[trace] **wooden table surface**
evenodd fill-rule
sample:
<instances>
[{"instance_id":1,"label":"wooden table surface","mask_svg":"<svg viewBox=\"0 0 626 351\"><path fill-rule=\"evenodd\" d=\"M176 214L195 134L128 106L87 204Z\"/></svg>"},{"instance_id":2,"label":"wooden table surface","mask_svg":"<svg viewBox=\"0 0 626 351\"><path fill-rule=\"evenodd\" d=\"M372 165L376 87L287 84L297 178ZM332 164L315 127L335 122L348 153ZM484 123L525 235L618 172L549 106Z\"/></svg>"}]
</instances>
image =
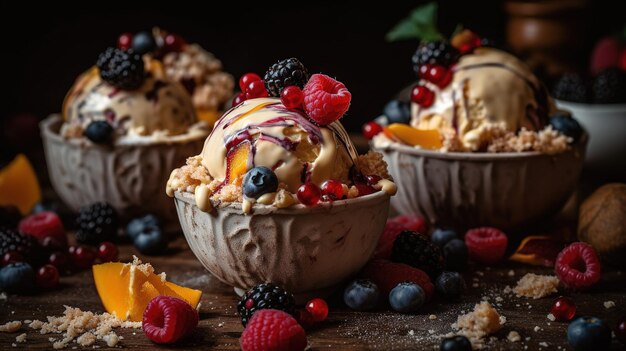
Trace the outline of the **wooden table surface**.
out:
<instances>
[{"instance_id":1,"label":"wooden table surface","mask_svg":"<svg viewBox=\"0 0 626 351\"><path fill-rule=\"evenodd\" d=\"M453 303L437 300L431 301L416 315L404 315L388 311L352 312L342 304L340 294L336 294L328 299L331 310L328 320L306 332L311 350L416 350L421 349L438 350L439 336L451 331L450 325L461 311L468 311L485 296L508 319L503 329L494 336L498 338L487 343L487 349L508 350L567 350L566 333L567 324L549 321L546 317L555 296L536 300L506 296L501 292L507 284L512 286L526 272L550 274L551 269L506 262L500 266L489 269L482 267L472 267L464 274L469 289L461 300ZM201 289L204 293L201 301L199 326L190 338L174 346L165 347L152 344L143 334L141 330L117 329L116 332L124 337L117 347L140 350L166 349L213 350L239 350L239 338L243 328L236 314L236 297L231 289L218 281L206 272L187 247L185 240L179 239L174 244L174 254L158 257L139 257L154 265L157 272L166 271L169 280L187 286ZM96 312L103 312L90 270L61 278L61 286L56 290L29 296L9 295L6 300L0 301L0 323L15 320L44 320L49 315L61 315L66 305ZM577 303L579 314L596 316L604 319L613 326L619 317L626 315L626 274L614 271L605 273L600 284L588 293L568 293ZM53 347L47 339L52 335L43 335L24 327L28 335L27 344L17 344L17 348L48 350ZM18 333L0 333L0 350L9 350ZM122 246L121 261L129 261L136 252L131 246ZM514 343L506 341L506 335L514 329L522 335L522 342ZM617 306L607 310L602 302L613 300ZM612 346L615 351L624 347L614 341ZM106 349L106 345L98 341L99 348ZM432 313L438 318L432 320L428 318Z\"/></svg>"}]
</instances>

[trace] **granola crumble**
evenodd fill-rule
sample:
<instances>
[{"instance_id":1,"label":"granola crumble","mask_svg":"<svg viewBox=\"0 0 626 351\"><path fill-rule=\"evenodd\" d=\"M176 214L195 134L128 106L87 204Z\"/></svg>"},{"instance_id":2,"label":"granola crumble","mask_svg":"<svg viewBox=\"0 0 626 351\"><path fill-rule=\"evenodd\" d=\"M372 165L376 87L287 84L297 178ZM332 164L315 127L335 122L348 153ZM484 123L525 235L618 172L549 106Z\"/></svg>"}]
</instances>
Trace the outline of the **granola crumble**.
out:
<instances>
[{"instance_id":1,"label":"granola crumble","mask_svg":"<svg viewBox=\"0 0 626 351\"><path fill-rule=\"evenodd\" d=\"M537 299L544 297L557 292L557 288L559 281L556 276L539 275L531 273L528 273L521 278L517 283L516 287L513 288L513 292L518 296L522 296Z\"/></svg>"},{"instance_id":2,"label":"granola crumble","mask_svg":"<svg viewBox=\"0 0 626 351\"><path fill-rule=\"evenodd\" d=\"M476 304L473 311L463 315L458 316L457 322L452 325L453 328L458 330L457 334L466 336L475 348L482 348L485 337L500 330L506 322L506 317L502 316L487 302L480 302L482 303Z\"/></svg>"},{"instance_id":3,"label":"granola crumble","mask_svg":"<svg viewBox=\"0 0 626 351\"><path fill-rule=\"evenodd\" d=\"M16 332L21 329L22 325L22 321L11 321L1 325L0 326L0 332L8 333L12 333Z\"/></svg>"},{"instance_id":4,"label":"granola crumble","mask_svg":"<svg viewBox=\"0 0 626 351\"><path fill-rule=\"evenodd\" d=\"M357 163L357 167L363 174L368 175L377 175L383 178L388 179L392 179L388 171L388 167L387 163L383 160L383 156L381 153L369 150L366 154L358 156Z\"/></svg>"}]
</instances>

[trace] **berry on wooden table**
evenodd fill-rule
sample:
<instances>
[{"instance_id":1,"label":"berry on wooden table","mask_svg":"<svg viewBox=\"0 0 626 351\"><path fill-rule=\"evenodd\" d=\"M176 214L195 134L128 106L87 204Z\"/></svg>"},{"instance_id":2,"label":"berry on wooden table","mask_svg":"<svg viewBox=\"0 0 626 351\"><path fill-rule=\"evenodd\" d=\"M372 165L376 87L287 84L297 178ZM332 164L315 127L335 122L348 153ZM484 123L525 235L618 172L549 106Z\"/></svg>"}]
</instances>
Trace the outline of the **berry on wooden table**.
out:
<instances>
[{"instance_id":1,"label":"berry on wooden table","mask_svg":"<svg viewBox=\"0 0 626 351\"><path fill-rule=\"evenodd\" d=\"M284 289L276 285L268 283L264 283L256 286L246 292L241 298L237 306L238 313L241 318L242 324L246 326L251 317L259 310L268 309L276 309L284 311L292 315L295 315L295 300L292 294Z\"/></svg>"},{"instance_id":2,"label":"berry on wooden table","mask_svg":"<svg viewBox=\"0 0 626 351\"><path fill-rule=\"evenodd\" d=\"M20 221L18 228L21 232L34 236L41 242L46 238L51 237L57 242L65 246L67 245L67 239L64 227L60 219L56 213L47 211L43 211L26 217Z\"/></svg>"},{"instance_id":3,"label":"berry on wooden table","mask_svg":"<svg viewBox=\"0 0 626 351\"><path fill-rule=\"evenodd\" d=\"M240 344L242 351L267 351L271 350L282 351L303 351L307 345L306 335L304 330L294 317L284 311L272 309L265 309L255 313L241 335Z\"/></svg>"},{"instance_id":4,"label":"berry on wooden table","mask_svg":"<svg viewBox=\"0 0 626 351\"><path fill-rule=\"evenodd\" d=\"M38 269L36 276L36 282L38 286L45 289L49 289L55 287L59 282L59 273L56 267L50 264L46 264Z\"/></svg>"},{"instance_id":5,"label":"berry on wooden table","mask_svg":"<svg viewBox=\"0 0 626 351\"><path fill-rule=\"evenodd\" d=\"M98 253L97 255L99 260L104 263L108 262L117 261L119 252L116 245L110 242L102 242L98 247Z\"/></svg>"},{"instance_id":6,"label":"berry on wooden table","mask_svg":"<svg viewBox=\"0 0 626 351\"><path fill-rule=\"evenodd\" d=\"M469 230L465 236L465 243L468 249L470 259L483 264L495 264L503 258L508 244L508 238L503 232L495 228L489 227L482 227Z\"/></svg>"},{"instance_id":7,"label":"berry on wooden table","mask_svg":"<svg viewBox=\"0 0 626 351\"><path fill-rule=\"evenodd\" d=\"M329 310L328 306L325 300L319 298L315 298L309 301L308 301L305 307L311 318L315 322L319 322L323 321L327 318Z\"/></svg>"},{"instance_id":8,"label":"berry on wooden table","mask_svg":"<svg viewBox=\"0 0 626 351\"><path fill-rule=\"evenodd\" d=\"M118 225L118 216L116 210L109 204L103 202L99 202L81 208L78 216L76 220L77 228L75 235L78 242L95 245L105 241L111 241L115 239L117 235Z\"/></svg>"},{"instance_id":9,"label":"berry on wooden table","mask_svg":"<svg viewBox=\"0 0 626 351\"><path fill-rule=\"evenodd\" d=\"M601 277L602 268L598 257L593 247L588 244L580 242L575 242L561 251L557 257L555 264L555 273L562 283L571 288L583 290L589 288L597 283Z\"/></svg>"},{"instance_id":10,"label":"berry on wooden table","mask_svg":"<svg viewBox=\"0 0 626 351\"><path fill-rule=\"evenodd\" d=\"M611 330L603 320L595 317L580 317L569 323L567 330L567 337L569 345L576 351L603 350L609 350L611 342Z\"/></svg>"},{"instance_id":11,"label":"berry on wooden table","mask_svg":"<svg viewBox=\"0 0 626 351\"><path fill-rule=\"evenodd\" d=\"M0 269L0 290L2 290L11 293L25 293L30 292L34 285L35 279L35 274L31 265L24 262L17 262L15 263L11 263Z\"/></svg>"},{"instance_id":12,"label":"berry on wooden table","mask_svg":"<svg viewBox=\"0 0 626 351\"><path fill-rule=\"evenodd\" d=\"M198 313L190 304L183 300L178 298L167 296L157 296L148 303L143 315L142 328L146 336L152 341L158 344L171 344L191 334L196 327L199 321L199 317Z\"/></svg>"},{"instance_id":13,"label":"berry on wooden table","mask_svg":"<svg viewBox=\"0 0 626 351\"><path fill-rule=\"evenodd\" d=\"M394 242L391 255L392 261L406 264L424 271L433 279L437 277L443 270L444 266L444 259L440 248L427 239L425 236L416 232L406 231L402 231L397 237Z\"/></svg>"},{"instance_id":14,"label":"berry on wooden table","mask_svg":"<svg viewBox=\"0 0 626 351\"><path fill-rule=\"evenodd\" d=\"M551 309L550 313L554 316L557 321L563 322L567 322L571 320L575 316L577 308L573 300L567 297L562 296L556 299Z\"/></svg>"},{"instance_id":15,"label":"berry on wooden table","mask_svg":"<svg viewBox=\"0 0 626 351\"><path fill-rule=\"evenodd\" d=\"M376 307L380 295L378 286L369 280L365 279L360 279L354 281L348 285L344 291L343 299L346 305L353 310L362 311L370 310Z\"/></svg>"},{"instance_id":16,"label":"berry on wooden table","mask_svg":"<svg viewBox=\"0 0 626 351\"><path fill-rule=\"evenodd\" d=\"M412 313L417 311L424 303L426 299L424 290L417 284L412 282L402 282L392 289L389 295L389 303L395 311L403 313Z\"/></svg>"}]
</instances>

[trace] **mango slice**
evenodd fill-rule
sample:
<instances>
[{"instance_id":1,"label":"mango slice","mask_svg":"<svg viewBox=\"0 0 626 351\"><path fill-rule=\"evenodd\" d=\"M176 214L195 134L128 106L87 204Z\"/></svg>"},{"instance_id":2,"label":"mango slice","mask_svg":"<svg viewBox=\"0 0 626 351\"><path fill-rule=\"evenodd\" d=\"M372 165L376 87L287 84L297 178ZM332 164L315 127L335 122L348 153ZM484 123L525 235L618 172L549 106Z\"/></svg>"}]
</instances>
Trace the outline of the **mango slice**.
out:
<instances>
[{"instance_id":1,"label":"mango slice","mask_svg":"<svg viewBox=\"0 0 626 351\"><path fill-rule=\"evenodd\" d=\"M386 135L390 134L402 142L412 146L419 146L425 149L440 149L443 145L441 135L438 130L425 130L417 129L405 124L395 123L384 128L383 131Z\"/></svg>"},{"instance_id":2,"label":"mango slice","mask_svg":"<svg viewBox=\"0 0 626 351\"><path fill-rule=\"evenodd\" d=\"M237 185L241 185L242 178L241 176L247 172L248 168L248 161L250 149L250 143L244 142L238 145L229 151L227 155L227 168L226 183L236 183Z\"/></svg>"},{"instance_id":3,"label":"mango slice","mask_svg":"<svg viewBox=\"0 0 626 351\"><path fill-rule=\"evenodd\" d=\"M184 300L189 303L192 307L196 308L202 295L201 291L180 286L166 281L159 275L154 274L152 267L148 264L142 264L137 260L129 265L119 262L99 264L93 266L93 274L96 288L106 311L124 320L141 321L146 307L150 300L157 296L163 295L176 297Z\"/></svg>"},{"instance_id":4,"label":"mango slice","mask_svg":"<svg viewBox=\"0 0 626 351\"><path fill-rule=\"evenodd\" d=\"M18 154L7 166L0 170L0 205L12 205L17 207L23 215L29 214L32 209L41 199L41 192L37 177L32 166L27 158L22 154Z\"/></svg>"}]
</instances>

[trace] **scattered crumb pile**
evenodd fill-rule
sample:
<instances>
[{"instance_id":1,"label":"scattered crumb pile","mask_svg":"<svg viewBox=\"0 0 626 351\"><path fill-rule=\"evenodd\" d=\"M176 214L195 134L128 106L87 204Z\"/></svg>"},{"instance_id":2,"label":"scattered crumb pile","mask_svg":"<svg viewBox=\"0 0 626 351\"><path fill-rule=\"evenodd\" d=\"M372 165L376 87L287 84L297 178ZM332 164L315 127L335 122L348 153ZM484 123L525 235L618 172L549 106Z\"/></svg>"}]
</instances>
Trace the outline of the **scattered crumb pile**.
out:
<instances>
[{"instance_id":1,"label":"scattered crumb pile","mask_svg":"<svg viewBox=\"0 0 626 351\"><path fill-rule=\"evenodd\" d=\"M452 324L452 328L457 330L457 334L466 336L471 342L474 349L481 349L484 345L484 338L490 334L499 331L506 322L506 317L502 316L492 307L490 303L484 301L475 305L474 311L459 316L456 323Z\"/></svg>"},{"instance_id":2,"label":"scattered crumb pile","mask_svg":"<svg viewBox=\"0 0 626 351\"><path fill-rule=\"evenodd\" d=\"M507 336L507 340L511 342L517 342L521 341L521 337L519 333L516 331L510 331L508 335Z\"/></svg>"},{"instance_id":3,"label":"scattered crumb pile","mask_svg":"<svg viewBox=\"0 0 626 351\"><path fill-rule=\"evenodd\" d=\"M516 287L513 288L513 292L518 296L522 296L530 298L537 299L544 297L557 292L557 288L559 281L556 276L540 275L529 273L521 278L517 283Z\"/></svg>"},{"instance_id":4,"label":"scattered crumb pile","mask_svg":"<svg viewBox=\"0 0 626 351\"><path fill-rule=\"evenodd\" d=\"M62 316L47 316L47 322L36 320L30 322L29 327L34 330L39 330L41 334L61 334L59 338L51 337L49 339L54 349L62 349L74 342L81 346L93 346L98 340L102 340L109 347L115 347L123 337L116 334L113 330L115 328L141 328L141 322L135 322L121 321L114 315L106 313L98 314L88 311L83 311L78 308L73 308L65 305L65 310ZM18 332L22 327L23 323L20 321L13 321L0 326L0 332ZM17 342L26 342L26 332L16 337Z\"/></svg>"}]
</instances>

